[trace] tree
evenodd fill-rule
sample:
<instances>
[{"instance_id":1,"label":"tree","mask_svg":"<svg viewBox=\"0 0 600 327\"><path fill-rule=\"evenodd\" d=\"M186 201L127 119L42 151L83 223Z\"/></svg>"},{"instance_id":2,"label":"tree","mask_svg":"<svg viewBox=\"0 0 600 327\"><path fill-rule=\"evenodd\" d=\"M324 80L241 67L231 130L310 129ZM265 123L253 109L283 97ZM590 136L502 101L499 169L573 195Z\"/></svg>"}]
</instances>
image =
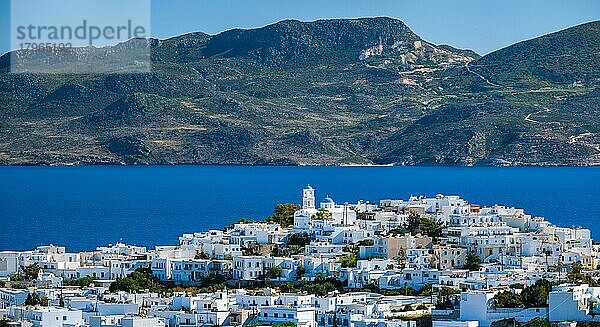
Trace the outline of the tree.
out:
<instances>
[{"instance_id":1,"label":"tree","mask_svg":"<svg viewBox=\"0 0 600 327\"><path fill-rule=\"evenodd\" d=\"M280 277L282 270L283 269L279 266L274 266L269 269L268 274L269 277L274 279Z\"/></svg>"},{"instance_id":2,"label":"tree","mask_svg":"<svg viewBox=\"0 0 600 327\"><path fill-rule=\"evenodd\" d=\"M35 264L28 265L24 267L23 271L25 275L26 278L30 280L37 279L40 272L40 268L37 263L33 263Z\"/></svg>"},{"instance_id":3,"label":"tree","mask_svg":"<svg viewBox=\"0 0 600 327\"><path fill-rule=\"evenodd\" d=\"M343 290L343 286L341 281L335 278L327 278L321 274L317 274L315 278L314 282L302 281L297 288L299 291L308 293L309 294L314 294L318 296L324 296L331 292L336 290L341 291Z\"/></svg>"},{"instance_id":4,"label":"tree","mask_svg":"<svg viewBox=\"0 0 600 327\"><path fill-rule=\"evenodd\" d=\"M304 246L310 243L309 239L308 234L304 233L292 233L288 238L288 245Z\"/></svg>"},{"instance_id":5,"label":"tree","mask_svg":"<svg viewBox=\"0 0 600 327\"><path fill-rule=\"evenodd\" d=\"M292 204L289 203L285 204L276 204L274 215L267 217L266 221L271 222L279 223L281 226L286 227L292 226L294 222L293 220L295 212L301 209L301 206L297 204Z\"/></svg>"},{"instance_id":6,"label":"tree","mask_svg":"<svg viewBox=\"0 0 600 327\"><path fill-rule=\"evenodd\" d=\"M300 279L301 278L305 275L306 271L304 265L300 265L296 271L296 279Z\"/></svg>"},{"instance_id":7,"label":"tree","mask_svg":"<svg viewBox=\"0 0 600 327\"><path fill-rule=\"evenodd\" d=\"M339 263L340 261L342 267L346 268L351 267L356 267L357 265L358 258L356 254L352 253L350 253L341 257L340 256Z\"/></svg>"},{"instance_id":8,"label":"tree","mask_svg":"<svg viewBox=\"0 0 600 327\"><path fill-rule=\"evenodd\" d=\"M523 307L523 302L522 304L521 297L517 294L509 291L505 291L495 295L493 299L493 304L494 308L519 308Z\"/></svg>"},{"instance_id":9,"label":"tree","mask_svg":"<svg viewBox=\"0 0 600 327\"><path fill-rule=\"evenodd\" d=\"M465 262L464 268L469 270L472 271L477 271L481 268L481 264L482 264L481 260L477 254L473 252L469 252L467 255L466 260L466 264Z\"/></svg>"},{"instance_id":10,"label":"tree","mask_svg":"<svg viewBox=\"0 0 600 327\"><path fill-rule=\"evenodd\" d=\"M297 292L297 290L293 285L293 284L289 282L286 282L280 285L280 291L283 293L290 293Z\"/></svg>"},{"instance_id":11,"label":"tree","mask_svg":"<svg viewBox=\"0 0 600 327\"><path fill-rule=\"evenodd\" d=\"M281 323L277 324L273 324L272 327L296 327L297 325L296 323L289 321L288 321Z\"/></svg>"},{"instance_id":12,"label":"tree","mask_svg":"<svg viewBox=\"0 0 600 327\"><path fill-rule=\"evenodd\" d=\"M209 259L209 257L204 251L200 251L195 254L194 259Z\"/></svg>"},{"instance_id":13,"label":"tree","mask_svg":"<svg viewBox=\"0 0 600 327\"><path fill-rule=\"evenodd\" d=\"M567 278L572 282L574 283L581 284L586 284L590 286L591 287L596 287L600 286L600 282L594 279L590 274L582 273L583 272L576 273L572 273L568 274Z\"/></svg>"},{"instance_id":14,"label":"tree","mask_svg":"<svg viewBox=\"0 0 600 327\"><path fill-rule=\"evenodd\" d=\"M407 221L407 229L414 235L419 233L424 234L436 239L442 236L443 224L438 222L434 219L423 217L415 212L410 213Z\"/></svg>"},{"instance_id":15,"label":"tree","mask_svg":"<svg viewBox=\"0 0 600 327\"><path fill-rule=\"evenodd\" d=\"M120 291L135 292L147 289L151 291L158 292L162 291L163 289L162 285L161 285L152 278L152 272L150 268L138 268L129 275L122 278L118 278L110 285L109 290L112 292Z\"/></svg>"},{"instance_id":16,"label":"tree","mask_svg":"<svg viewBox=\"0 0 600 327\"><path fill-rule=\"evenodd\" d=\"M389 230L387 234L389 235L404 236L406 234L407 230L408 229L402 228L395 228L390 230Z\"/></svg>"},{"instance_id":17,"label":"tree","mask_svg":"<svg viewBox=\"0 0 600 327\"><path fill-rule=\"evenodd\" d=\"M550 322L546 319L540 318L541 317L537 317L533 319L526 323L526 327L549 327L551 326ZM579 326L579 323L576 325Z\"/></svg>"},{"instance_id":18,"label":"tree","mask_svg":"<svg viewBox=\"0 0 600 327\"><path fill-rule=\"evenodd\" d=\"M42 304L42 300L38 294L36 293L29 293L26 298L25 302L25 306L34 306Z\"/></svg>"},{"instance_id":19,"label":"tree","mask_svg":"<svg viewBox=\"0 0 600 327\"><path fill-rule=\"evenodd\" d=\"M582 272L583 268L582 262L578 261L574 263L573 262L571 269L572 273L576 274L580 274Z\"/></svg>"},{"instance_id":20,"label":"tree","mask_svg":"<svg viewBox=\"0 0 600 327\"><path fill-rule=\"evenodd\" d=\"M70 286L75 286L86 287L93 283L94 279L95 278L87 276L79 279L66 280L62 283L65 285Z\"/></svg>"},{"instance_id":21,"label":"tree","mask_svg":"<svg viewBox=\"0 0 600 327\"><path fill-rule=\"evenodd\" d=\"M432 284L426 283L420 288L419 293L419 295L422 296L429 296L431 295L433 291Z\"/></svg>"},{"instance_id":22,"label":"tree","mask_svg":"<svg viewBox=\"0 0 600 327\"><path fill-rule=\"evenodd\" d=\"M436 306L436 309L441 310L450 310L454 308L454 304L453 299L454 298L456 294L460 294L460 291L453 289L449 287L444 286L439 289L438 294Z\"/></svg>"},{"instance_id":23,"label":"tree","mask_svg":"<svg viewBox=\"0 0 600 327\"><path fill-rule=\"evenodd\" d=\"M359 246L373 246L374 244L374 240L372 239L364 239L357 242L358 247Z\"/></svg>"},{"instance_id":24,"label":"tree","mask_svg":"<svg viewBox=\"0 0 600 327\"><path fill-rule=\"evenodd\" d=\"M317 213L314 216L319 220L331 220L332 218L332 214L330 211L323 209L319 209Z\"/></svg>"},{"instance_id":25,"label":"tree","mask_svg":"<svg viewBox=\"0 0 600 327\"><path fill-rule=\"evenodd\" d=\"M549 294L552 289L552 283L545 279L540 279L530 286L524 288L521 293L521 300L525 308L529 308L546 307L547 305Z\"/></svg>"}]
</instances>

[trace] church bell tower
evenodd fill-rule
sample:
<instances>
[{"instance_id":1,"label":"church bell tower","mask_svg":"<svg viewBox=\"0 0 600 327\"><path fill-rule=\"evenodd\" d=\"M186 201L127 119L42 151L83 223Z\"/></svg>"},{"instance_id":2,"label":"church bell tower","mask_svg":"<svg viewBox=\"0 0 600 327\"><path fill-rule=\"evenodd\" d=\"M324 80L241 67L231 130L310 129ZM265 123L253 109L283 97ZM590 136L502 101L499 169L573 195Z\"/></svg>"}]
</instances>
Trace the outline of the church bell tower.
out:
<instances>
[{"instance_id":1,"label":"church bell tower","mask_svg":"<svg viewBox=\"0 0 600 327\"><path fill-rule=\"evenodd\" d=\"M305 209L315 209L315 190L309 185L304 189L303 190L303 197L302 208Z\"/></svg>"}]
</instances>

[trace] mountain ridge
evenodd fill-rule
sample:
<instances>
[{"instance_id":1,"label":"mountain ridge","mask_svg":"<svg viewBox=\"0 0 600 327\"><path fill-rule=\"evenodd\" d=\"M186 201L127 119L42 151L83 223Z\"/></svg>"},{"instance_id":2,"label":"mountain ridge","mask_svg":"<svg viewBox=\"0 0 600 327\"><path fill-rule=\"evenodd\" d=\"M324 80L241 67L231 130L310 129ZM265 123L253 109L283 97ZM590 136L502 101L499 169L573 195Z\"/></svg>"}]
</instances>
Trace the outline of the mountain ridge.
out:
<instances>
[{"instance_id":1,"label":"mountain ridge","mask_svg":"<svg viewBox=\"0 0 600 327\"><path fill-rule=\"evenodd\" d=\"M237 29L211 35L199 31L161 40L133 40L131 44L84 52L93 62L107 52L126 63L129 56L118 52L133 46L149 46L152 52L152 71L146 74L66 75L9 74L6 64L0 68L0 164L84 165L89 164L268 164L322 165L367 164L490 166L509 165L598 165L600 161L600 124L593 119L600 111L596 102L599 79L595 54L600 48L595 39L599 22L588 23L509 46L484 56L447 45L436 45L421 38L400 20L380 18L304 21L286 20L255 29ZM545 62L545 55L563 53L571 54L573 71Z\"/></svg>"}]
</instances>

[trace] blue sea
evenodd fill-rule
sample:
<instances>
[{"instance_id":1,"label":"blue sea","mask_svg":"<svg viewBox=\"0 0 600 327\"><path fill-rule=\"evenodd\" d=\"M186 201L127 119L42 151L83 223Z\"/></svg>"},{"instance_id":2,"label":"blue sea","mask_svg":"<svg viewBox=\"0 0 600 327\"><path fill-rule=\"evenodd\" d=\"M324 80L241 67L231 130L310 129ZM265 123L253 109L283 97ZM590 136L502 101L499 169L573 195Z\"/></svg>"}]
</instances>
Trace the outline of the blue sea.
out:
<instances>
[{"instance_id":1,"label":"blue sea","mask_svg":"<svg viewBox=\"0 0 600 327\"><path fill-rule=\"evenodd\" d=\"M261 167L239 166L162 166L128 167L93 166L89 167L0 167L0 250L27 250L43 244L63 245L70 251L92 250L97 246L121 242L147 246L176 244L181 234L219 228L243 218L262 219L271 214L276 203L301 203L301 189L310 183L316 190L318 200L329 196L338 202L354 202L360 199L375 202L385 198L407 198L412 195L434 196L439 193L450 195L459 195L473 203L484 205L499 204L524 208L530 214L543 217L560 226L583 226L591 228L594 236L600 237L600 168L459 168L437 167Z\"/></svg>"}]
</instances>

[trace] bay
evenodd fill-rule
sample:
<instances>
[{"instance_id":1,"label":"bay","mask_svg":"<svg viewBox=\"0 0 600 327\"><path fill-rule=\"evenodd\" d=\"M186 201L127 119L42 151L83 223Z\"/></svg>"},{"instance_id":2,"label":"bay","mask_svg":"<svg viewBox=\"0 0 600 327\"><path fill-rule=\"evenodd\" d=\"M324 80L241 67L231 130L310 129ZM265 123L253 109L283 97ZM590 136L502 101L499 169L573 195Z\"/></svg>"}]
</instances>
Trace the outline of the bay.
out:
<instances>
[{"instance_id":1,"label":"bay","mask_svg":"<svg viewBox=\"0 0 600 327\"><path fill-rule=\"evenodd\" d=\"M276 203L301 203L301 189L310 183L316 190L318 201L329 195L337 202L355 202L359 199L374 202L388 198L407 198L412 195L434 196L439 193L450 195L459 195L472 203L483 205L499 204L524 208L528 214L544 217L559 226L583 226L591 229L593 236L600 236L600 167L543 167L478 168L446 167L264 167L242 166L144 166L136 167L90 166L86 167L0 167L0 250L29 250L39 245L50 244L67 246L67 251L81 251L116 242L149 246L175 244L180 234L221 228L242 218L262 219L271 214Z\"/></svg>"}]
</instances>

